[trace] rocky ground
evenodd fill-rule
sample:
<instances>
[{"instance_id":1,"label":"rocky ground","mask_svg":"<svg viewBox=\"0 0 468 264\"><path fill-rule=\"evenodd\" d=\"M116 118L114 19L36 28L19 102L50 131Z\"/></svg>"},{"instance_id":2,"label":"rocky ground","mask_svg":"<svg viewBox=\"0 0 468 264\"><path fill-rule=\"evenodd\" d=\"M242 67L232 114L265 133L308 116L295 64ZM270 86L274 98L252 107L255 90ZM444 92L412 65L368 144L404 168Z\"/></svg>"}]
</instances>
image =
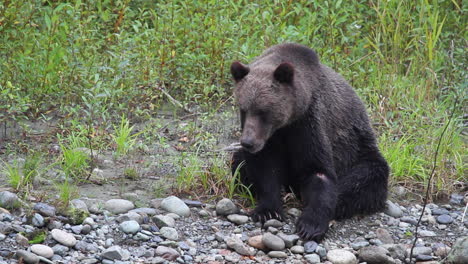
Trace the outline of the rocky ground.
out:
<instances>
[{"instance_id":1,"label":"rocky ground","mask_svg":"<svg viewBox=\"0 0 468 264\"><path fill-rule=\"evenodd\" d=\"M270 220L262 227L259 223L255 223L229 199L223 199L214 204L207 204L197 201L182 200L174 196L151 200L147 206L136 208L132 201L121 199L102 200L82 198L72 201L71 211L63 213L50 204L21 201L14 192L2 191L0 198L0 263L193 263L331 263L335 264L368 263L408 263L417 220L423 208L417 204L401 206L388 200L388 208L384 213L333 223L324 241L318 244L312 241L302 241L295 233L294 219L301 213L297 208L287 208L288 218L285 222ZM453 194L448 204L429 204L426 209L418 232L419 238L413 251L413 259L419 263L468 263L468 217L464 211L468 196Z\"/></svg>"}]
</instances>

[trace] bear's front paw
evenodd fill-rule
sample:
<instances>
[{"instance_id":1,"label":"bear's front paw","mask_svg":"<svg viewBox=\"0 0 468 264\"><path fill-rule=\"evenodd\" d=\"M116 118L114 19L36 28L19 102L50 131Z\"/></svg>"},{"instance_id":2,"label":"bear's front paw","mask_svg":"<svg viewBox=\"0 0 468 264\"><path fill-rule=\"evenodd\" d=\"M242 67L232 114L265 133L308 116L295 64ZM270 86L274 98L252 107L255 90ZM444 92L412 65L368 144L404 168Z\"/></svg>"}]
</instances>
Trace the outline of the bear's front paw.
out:
<instances>
[{"instance_id":1,"label":"bear's front paw","mask_svg":"<svg viewBox=\"0 0 468 264\"><path fill-rule=\"evenodd\" d=\"M302 215L298 220L296 224L296 229L299 236L305 241L312 240L319 242L324 238L326 233L328 229L328 221L315 218L310 216Z\"/></svg>"},{"instance_id":2,"label":"bear's front paw","mask_svg":"<svg viewBox=\"0 0 468 264\"><path fill-rule=\"evenodd\" d=\"M282 221L285 219L283 211L280 207L276 208L272 207L257 206L253 213L252 214L252 219L256 222L261 222L262 224L266 222L267 220L272 219L276 219Z\"/></svg>"}]
</instances>

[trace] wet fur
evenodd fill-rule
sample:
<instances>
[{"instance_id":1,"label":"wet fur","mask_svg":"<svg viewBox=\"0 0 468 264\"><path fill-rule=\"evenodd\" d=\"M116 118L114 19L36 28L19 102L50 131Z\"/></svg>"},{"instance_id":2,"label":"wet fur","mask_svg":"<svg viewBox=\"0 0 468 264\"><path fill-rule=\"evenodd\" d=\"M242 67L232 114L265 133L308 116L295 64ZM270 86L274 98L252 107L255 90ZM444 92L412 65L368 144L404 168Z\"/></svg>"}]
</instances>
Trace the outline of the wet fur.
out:
<instances>
[{"instance_id":1,"label":"wet fur","mask_svg":"<svg viewBox=\"0 0 468 264\"><path fill-rule=\"evenodd\" d=\"M243 184L251 187L258 204L253 214L254 219L262 222L272 218L284 218L280 193L283 187L291 188L302 198L304 209L297 222L296 230L303 239L320 241L325 235L330 220L348 218L354 215L376 213L384 208L387 194L388 165L380 153L363 104L349 84L337 73L320 63L318 57L313 50L301 45L289 43L275 46L267 50L248 66L249 72L238 81L236 93L240 107L249 103L249 109L258 104L272 112L272 118L281 124L276 127L260 151L253 154L243 149L234 154L232 167L233 172L241 162L246 161L240 171ZM265 79L265 71L273 72L278 65L285 61L294 67L294 81L290 90L285 91L272 86L267 89L262 83L272 80ZM244 102L246 97L256 101ZM280 95L285 100L277 100ZM239 84L244 79L245 83Z\"/></svg>"}]
</instances>

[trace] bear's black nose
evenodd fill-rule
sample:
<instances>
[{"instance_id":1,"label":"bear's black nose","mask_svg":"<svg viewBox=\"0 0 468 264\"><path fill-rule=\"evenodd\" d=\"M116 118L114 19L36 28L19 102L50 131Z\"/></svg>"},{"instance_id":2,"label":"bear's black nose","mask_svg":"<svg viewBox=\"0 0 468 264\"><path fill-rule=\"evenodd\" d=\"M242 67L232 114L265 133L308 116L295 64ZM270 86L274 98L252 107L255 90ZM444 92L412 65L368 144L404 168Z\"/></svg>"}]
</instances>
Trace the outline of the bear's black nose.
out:
<instances>
[{"instance_id":1,"label":"bear's black nose","mask_svg":"<svg viewBox=\"0 0 468 264\"><path fill-rule=\"evenodd\" d=\"M243 147L248 150L253 148L254 144L252 139L241 139L241 143L242 147Z\"/></svg>"}]
</instances>

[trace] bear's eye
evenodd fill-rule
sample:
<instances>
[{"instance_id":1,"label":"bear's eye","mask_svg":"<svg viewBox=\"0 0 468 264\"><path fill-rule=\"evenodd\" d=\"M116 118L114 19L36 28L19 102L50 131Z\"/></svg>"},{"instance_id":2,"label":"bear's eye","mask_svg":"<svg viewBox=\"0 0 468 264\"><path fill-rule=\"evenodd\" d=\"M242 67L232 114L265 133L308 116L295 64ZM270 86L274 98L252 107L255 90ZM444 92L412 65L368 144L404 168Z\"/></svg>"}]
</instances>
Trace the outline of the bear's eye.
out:
<instances>
[{"instance_id":1,"label":"bear's eye","mask_svg":"<svg viewBox=\"0 0 468 264\"><path fill-rule=\"evenodd\" d=\"M263 110L257 110L255 114L259 117L260 117L261 121L263 122L267 122L268 120L268 112Z\"/></svg>"}]
</instances>

